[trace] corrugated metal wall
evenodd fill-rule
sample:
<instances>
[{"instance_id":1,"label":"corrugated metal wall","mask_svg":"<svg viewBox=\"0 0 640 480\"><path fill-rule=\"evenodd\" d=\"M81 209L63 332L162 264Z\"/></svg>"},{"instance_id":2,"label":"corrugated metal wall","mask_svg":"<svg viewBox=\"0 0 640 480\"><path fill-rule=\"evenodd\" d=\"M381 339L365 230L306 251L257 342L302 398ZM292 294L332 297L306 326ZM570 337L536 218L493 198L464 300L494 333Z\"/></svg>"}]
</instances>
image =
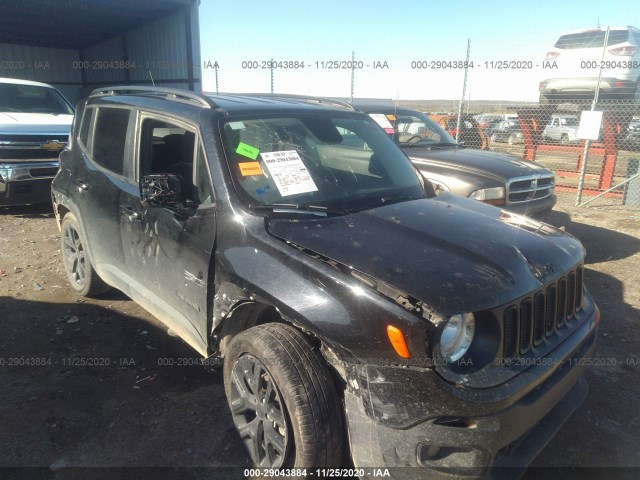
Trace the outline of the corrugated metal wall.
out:
<instances>
[{"instance_id":1,"label":"corrugated metal wall","mask_svg":"<svg viewBox=\"0 0 640 480\"><path fill-rule=\"evenodd\" d=\"M118 36L82 50L71 50L7 44L0 44L0 76L40 81L55 85L73 104L95 88L111 84L151 84L151 75L157 86L182 88L198 91L202 90L198 16L198 5L196 1L192 5Z\"/></svg>"},{"instance_id":2,"label":"corrugated metal wall","mask_svg":"<svg viewBox=\"0 0 640 480\"><path fill-rule=\"evenodd\" d=\"M79 57L79 51L71 50L0 43L0 77L18 78L49 83L55 82L55 86L70 100L75 101L75 95L82 80L80 70L76 68Z\"/></svg>"}]
</instances>

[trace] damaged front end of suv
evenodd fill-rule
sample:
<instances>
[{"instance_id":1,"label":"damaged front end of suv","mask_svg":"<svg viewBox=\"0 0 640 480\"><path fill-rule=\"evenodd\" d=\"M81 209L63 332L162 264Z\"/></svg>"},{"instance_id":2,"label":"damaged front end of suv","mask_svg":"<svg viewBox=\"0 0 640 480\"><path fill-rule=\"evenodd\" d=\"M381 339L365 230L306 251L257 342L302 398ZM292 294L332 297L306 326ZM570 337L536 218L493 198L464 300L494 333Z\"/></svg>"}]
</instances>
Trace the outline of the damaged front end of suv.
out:
<instances>
[{"instance_id":1,"label":"damaged front end of suv","mask_svg":"<svg viewBox=\"0 0 640 480\"><path fill-rule=\"evenodd\" d=\"M113 87L95 92L79 109L73 135L83 131L81 125L115 121L125 161L114 173L98 148L106 131L96 127L64 153L61 171L54 181L54 206L62 231L62 251L66 261L82 246L84 271L71 271L72 260L64 263L73 286L81 295L103 290L104 282L123 291L212 361L224 360L223 379L231 415L252 462L257 467L325 475L312 469L354 466L356 476L368 476L368 467L404 467L391 472L395 478L482 477L509 466L522 471L585 397L584 361L593 351L600 313L583 284L584 249L577 239L542 222L446 192L438 196L402 152L373 119L340 102L304 97L240 95L205 96L174 90L137 87ZM81 177L87 189L73 187ZM124 142L134 132L138 142Z\"/></svg>"}]
</instances>

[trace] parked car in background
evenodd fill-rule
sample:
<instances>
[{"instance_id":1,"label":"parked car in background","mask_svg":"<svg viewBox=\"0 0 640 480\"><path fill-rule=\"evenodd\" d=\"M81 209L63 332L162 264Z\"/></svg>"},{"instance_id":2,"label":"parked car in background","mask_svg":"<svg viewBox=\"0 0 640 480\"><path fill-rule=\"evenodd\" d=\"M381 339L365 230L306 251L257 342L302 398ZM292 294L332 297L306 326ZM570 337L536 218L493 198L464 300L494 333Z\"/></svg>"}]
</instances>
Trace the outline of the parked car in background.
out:
<instances>
[{"instance_id":1,"label":"parked car in background","mask_svg":"<svg viewBox=\"0 0 640 480\"><path fill-rule=\"evenodd\" d=\"M15 205L39 203L47 203L51 201L51 182L58 169L58 156L67 144L74 112L73 108L60 92L50 85L37 82L8 78L0 78L0 205Z\"/></svg>"},{"instance_id":2,"label":"parked car in background","mask_svg":"<svg viewBox=\"0 0 640 480\"><path fill-rule=\"evenodd\" d=\"M504 209L532 216L545 217L556 203L556 197L554 193L555 177L553 172L539 165L508 154L460 147L452 137L433 120L420 112L387 104L359 101L355 101L354 106L368 114L392 135L424 177L433 183L437 190L450 192L504 208Z\"/></svg>"},{"instance_id":3,"label":"parked car in background","mask_svg":"<svg viewBox=\"0 0 640 480\"><path fill-rule=\"evenodd\" d=\"M523 143L523 136L518 120L505 120L500 122L488 132L489 137L492 142L507 143L511 145Z\"/></svg>"},{"instance_id":4,"label":"parked car in background","mask_svg":"<svg viewBox=\"0 0 640 480\"><path fill-rule=\"evenodd\" d=\"M85 297L115 286L144 307L202 355L208 365L223 365L222 374L229 410L200 412L204 421L213 415L230 416L255 468L248 476L280 475L289 477L368 476L372 468L401 467L392 473L395 479L479 477L503 466L520 474L588 395L584 373L595 348L600 314L584 283L584 248L575 237L542 222L448 193L437 196L400 149L370 117L341 102L305 97L218 95L207 97L193 92L149 87L109 87L95 91L78 105L70 148L64 151L52 188L55 215L61 230L61 256L71 287ZM441 129L439 141L424 136L423 146L450 143ZM103 338L94 338L96 352Z\"/></svg>"},{"instance_id":5,"label":"parked car in background","mask_svg":"<svg viewBox=\"0 0 640 480\"><path fill-rule=\"evenodd\" d=\"M480 114L473 117L488 138L488 130L496 126L505 119L503 115L499 114Z\"/></svg>"},{"instance_id":6,"label":"parked car in background","mask_svg":"<svg viewBox=\"0 0 640 480\"><path fill-rule=\"evenodd\" d=\"M640 131L640 119L633 119L630 123L628 129L630 131Z\"/></svg>"},{"instance_id":7,"label":"parked car in background","mask_svg":"<svg viewBox=\"0 0 640 480\"><path fill-rule=\"evenodd\" d=\"M623 150L634 151L640 151L640 130L636 130L631 132L623 139L619 142L618 147Z\"/></svg>"},{"instance_id":8,"label":"parked car in background","mask_svg":"<svg viewBox=\"0 0 640 480\"><path fill-rule=\"evenodd\" d=\"M546 70L554 76L540 81L540 104L560 103L566 101L592 99L595 92L601 65L603 67L599 98L631 101L640 105L640 30L631 26L625 27L611 27L603 59L602 56L606 31L601 28L575 31L562 34L553 47L546 55L544 64L550 67Z\"/></svg>"},{"instance_id":9,"label":"parked car in background","mask_svg":"<svg viewBox=\"0 0 640 480\"><path fill-rule=\"evenodd\" d=\"M489 142L478 122L470 115L463 115L460 124L460 133L458 136L458 142L468 148L487 150L489 147ZM430 114L429 117L433 119L437 123L451 135L455 139L458 126L458 115L442 115Z\"/></svg>"},{"instance_id":10,"label":"parked car in background","mask_svg":"<svg viewBox=\"0 0 640 480\"><path fill-rule=\"evenodd\" d=\"M541 136L543 141L554 141L559 142L564 145L581 142L577 135L579 124L579 118L575 115L555 115L550 118L550 123L546 125Z\"/></svg>"}]
</instances>

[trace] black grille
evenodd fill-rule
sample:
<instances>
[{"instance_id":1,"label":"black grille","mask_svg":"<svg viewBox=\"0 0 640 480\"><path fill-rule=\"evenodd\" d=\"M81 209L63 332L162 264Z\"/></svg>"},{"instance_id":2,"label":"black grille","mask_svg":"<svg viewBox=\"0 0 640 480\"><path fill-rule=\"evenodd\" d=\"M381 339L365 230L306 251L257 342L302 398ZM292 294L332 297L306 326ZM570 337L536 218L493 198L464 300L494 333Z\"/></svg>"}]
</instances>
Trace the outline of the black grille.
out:
<instances>
[{"instance_id":1,"label":"black grille","mask_svg":"<svg viewBox=\"0 0 640 480\"><path fill-rule=\"evenodd\" d=\"M63 143L67 142L69 135L67 134L0 134L0 142L9 142L23 145L36 144L41 144L53 141L58 141Z\"/></svg>"},{"instance_id":2,"label":"black grille","mask_svg":"<svg viewBox=\"0 0 640 480\"><path fill-rule=\"evenodd\" d=\"M11 160L19 160L56 159L68 141L68 135L62 134L46 134L42 135L36 134L0 134L0 159ZM47 147L42 148L43 144Z\"/></svg>"},{"instance_id":3,"label":"black grille","mask_svg":"<svg viewBox=\"0 0 640 480\"><path fill-rule=\"evenodd\" d=\"M516 306L512 306L505 311L504 318L504 356L508 358L514 356L517 352L517 343L516 339L518 334L518 309Z\"/></svg>"},{"instance_id":4,"label":"black grille","mask_svg":"<svg viewBox=\"0 0 640 480\"><path fill-rule=\"evenodd\" d=\"M30 169L30 175L33 177L51 177L55 176L59 168L55 167L48 167L46 168L38 168Z\"/></svg>"},{"instance_id":5,"label":"black grille","mask_svg":"<svg viewBox=\"0 0 640 480\"><path fill-rule=\"evenodd\" d=\"M566 311L567 309L567 317L572 318L575 310L576 286L576 277L575 272L570 272L568 276L567 287L567 296L566 300L567 304Z\"/></svg>"},{"instance_id":6,"label":"black grille","mask_svg":"<svg viewBox=\"0 0 640 480\"><path fill-rule=\"evenodd\" d=\"M534 298L534 314L533 335L533 339L534 345L540 344L544 338L545 328L546 330L545 319L546 312L545 303L545 294L542 292L538 292Z\"/></svg>"},{"instance_id":7,"label":"black grille","mask_svg":"<svg viewBox=\"0 0 640 480\"><path fill-rule=\"evenodd\" d=\"M522 302L520 310L520 353L523 354L527 352L531 346L532 309L533 309L531 300L527 299Z\"/></svg>"},{"instance_id":8,"label":"black grille","mask_svg":"<svg viewBox=\"0 0 640 480\"><path fill-rule=\"evenodd\" d=\"M556 323L556 285L551 285L547 288L546 297L545 322L545 335L550 335L554 331Z\"/></svg>"},{"instance_id":9,"label":"black grille","mask_svg":"<svg viewBox=\"0 0 640 480\"><path fill-rule=\"evenodd\" d=\"M571 319L582 308L583 296L583 267L579 267L544 289L533 293L518 304L509 306L505 310L503 316L503 356L507 358L525 354L530 350L543 343L545 339L564 327L567 321Z\"/></svg>"},{"instance_id":10,"label":"black grille","mask_svg":"<svg viewBox=\"0 0 640 480\"><path fill-rule=\"evenodd\" d=\"M0 159L7 160L26 160L49 159L56 159L59 157L61 150L31 149L4 148L0 147Z\"/></svg>"},{"instance_id":11,"label":"black grille","mask_svg":"<svg viewBox=\"0 0 640 480\"><path fill-rule=\"evenodd\" d=\"M558 299L557 303L556 326L560 327L563 325L566 318L566 291L567 293L566 284L566 279L562 278L558 283Z\"/></svg>"},{"instance_id":12,"label":"black grille","mask_svg":"<svg viewBox=\"0 0 640 480\"><path fill-rule=\"evenodd\" d=\"M575 308L577 312L582 308L583 294L583 267L579 267L576 271L576 284L577 286L576 291Z\"/></svg>"}]
</instances>

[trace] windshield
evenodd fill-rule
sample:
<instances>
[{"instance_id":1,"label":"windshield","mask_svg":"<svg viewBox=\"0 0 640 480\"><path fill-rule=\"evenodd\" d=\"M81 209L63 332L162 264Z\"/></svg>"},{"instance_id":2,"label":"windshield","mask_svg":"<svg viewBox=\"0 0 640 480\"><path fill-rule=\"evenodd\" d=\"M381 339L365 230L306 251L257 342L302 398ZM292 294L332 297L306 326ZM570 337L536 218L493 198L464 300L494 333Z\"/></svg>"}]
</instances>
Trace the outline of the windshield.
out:
<instances>
[{"instance_id":1,"label":"windshield","mask_svg":"<svg viewBox=\"0 0 640 480\"><path fill-rule=\"evenodd\" d=\"M254 118L235 118L222 123L225 151L236 189L240 195L251 207L289 206L301 209L322 207L334 213L344 213L370 208L388 203L427 196L422 182L409 160L374 121L365 116L344 115L339 112L319 113Z\"/></svg>"},{"instance_id":2,"label":"windshield","mask_svg":"<svg viewBox=\"0 0 640 480\"><path fill-rule=\"evenodd\" d=\"M419 146L441 145L439 146L457 145L454 139L441 127L434 121L427 116L419 112L408 112L401 111L397 112L384 114L378 113L370 113L371 117L384 127L382 117L389 121L395 130L395 137L399 145L403 146L408 146L412 145Z\"/></svg>"},{"instance_id":3,"label":"windshield","mask_svg":"<svg viewBox=\"0 0 640 480\"><path fill-rule=\"evenodd\" d=\"M561 36L555 45L556 48L561 49L599 48L603 47L606 32L601 30L593 30L583 32L568 34ZM610 30L607 46L616 45L628 41L630 33L626 30Z\"/></svg>"},{"instance_id":4,"label":"windshield","mask_svg":"<svg viewBox=\"0 0 640 480\"><path fill-rule=\"evenodd\" d=\"M53 88L9 83L0 83L0 112L16 112L66 114L73 114L73 109L60 93Z\"/></svg>"}]
</instances>

